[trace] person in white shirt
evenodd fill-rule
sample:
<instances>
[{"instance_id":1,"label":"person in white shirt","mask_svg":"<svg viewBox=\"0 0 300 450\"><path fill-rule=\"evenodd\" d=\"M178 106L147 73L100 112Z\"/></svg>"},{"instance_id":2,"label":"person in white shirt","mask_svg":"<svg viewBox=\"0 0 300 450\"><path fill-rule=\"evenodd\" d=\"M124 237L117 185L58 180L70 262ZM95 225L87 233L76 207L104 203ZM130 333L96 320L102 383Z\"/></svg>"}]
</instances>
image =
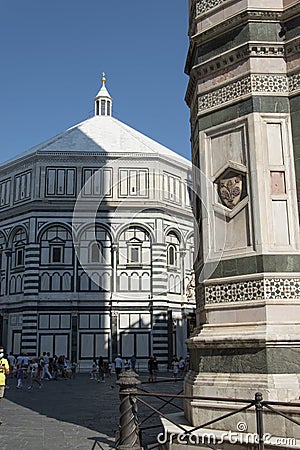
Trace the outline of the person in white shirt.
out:
<instances>
[{"instance_id":1,"label":"person in white shirt","mask_svg":"<svg viewBox=\"0 0 300 450\"><path fill-rule=\"evenodd\" d=\"M35 360L37 359L33 359L30 367L31 375L30 380L30 384L27 389L29 390L32 389L34 381L39 384L40 388L42 385L42 384L39 377L38 362Z\"/></svg>"},{"instance_id":2,"label":"person in white shirt","mask_svg":"<svg viewBox=\"0 0 300 450\"><path fill-rule=\"evenodd\" d=\"M41 380L44 380L45 378L46 375L50 381L51 379L52 381L52 376L50 372L49 371L49 358L46 352L43 353L42 362L42 366L43 368L42 373Z\"/></svg>"},{"instance_id":3,"label":"person in white shirt","mask_svg":"<svg viewBox=\"0 0 300 450\"><path fill-rule=\"evenodd\" d=\"M16 364L16 359L12 352L10 352L10 353L7 358L7 359L9 363L9 369L10 377L12 378L13 376L14 368Z\"/></svg>"},{"instance_id":4,"label":"person in white shirt","mask_svg":"<svg viewBox=\"0 0 300 450\"><path fill-rule=\"evenodd\" d=\"M172 370L173 372L174 380L177 381L178 371L179 373L179 362L177 358L178 357L174 357L172 361Z\"/></svg>"},{"instance_id":5,"label":"person in white shirt","mask_svg":"<svg viewBox=\"0 0 300 450\"><path fill-rule=\"evenodd\" d=\"M123 361L120 354L115 358L115 368L117 379L119 379L120 374L122 370Z\"/></svg>"},{"instance_id":6,"label":"person in white shirt","mask_svg":"<svg viewBox=\"0 0 300 450\"><path fill-rule=\"evenodd\" d=\"M23 364L23 353L19 353L21 354L17 356L17 360L16 363L17 367Z\"/></svg>"}]
</instances>

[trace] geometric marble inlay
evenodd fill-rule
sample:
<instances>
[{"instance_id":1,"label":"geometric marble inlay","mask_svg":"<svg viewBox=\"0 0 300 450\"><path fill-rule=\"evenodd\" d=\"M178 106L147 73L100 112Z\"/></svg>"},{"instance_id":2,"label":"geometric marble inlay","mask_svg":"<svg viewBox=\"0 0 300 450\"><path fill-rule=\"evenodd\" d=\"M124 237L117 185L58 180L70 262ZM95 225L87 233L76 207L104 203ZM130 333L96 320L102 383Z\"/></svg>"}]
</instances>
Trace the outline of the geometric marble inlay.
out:
<instances>
[{"instance_id":1,"label":"geometric marble inlay","mask_svg":"<svg viewBox=\"0 0 300 450\"><path fill-rule=\"evenodd\" d=\"M289 77L289 92L293 92L299 89L300 87L300 74L296 73L298 74L294 74Z\"/></svg>"},{"instance_id":2,"label":"geometric marble inlay","mask_svg":"<svg viewBox=\"0 0 300 450\"><path fill-rule=\"evenodd\" d=\"M196 6L196 15L198 15L207 11L214 7L219 5L223 3L223 2L227 0L202 0L202 1L197 3Z\"/></svg>"},{"instance_id":3,"label":"geometric marble inlay","mask_svg":"<svg viewBox=\"0 0 300 450\"><path fill-rule=\"evenodd\" d=\"M211 284L205 286L205 304L223 303L245 301L252 301L266 299L300 299L300 278L264 278L260 279L237 282Z\"/></svg>"},{"instance_id":4,"label":"geometric marble inlay","mask_svg":"<svg viewBox=\"0 0 300 450\"><path fill-rule=\"evenodd\" d=\"M261 75L257 74L251 74L237 80L220 88L198 97L198 111L202 111L208 109L221 105L229 101L234 101L243 96L255 93L264 94L288 94L289 88L288 79L286 75L273 75L265 74Z\"/></svg>"}]
</instances>

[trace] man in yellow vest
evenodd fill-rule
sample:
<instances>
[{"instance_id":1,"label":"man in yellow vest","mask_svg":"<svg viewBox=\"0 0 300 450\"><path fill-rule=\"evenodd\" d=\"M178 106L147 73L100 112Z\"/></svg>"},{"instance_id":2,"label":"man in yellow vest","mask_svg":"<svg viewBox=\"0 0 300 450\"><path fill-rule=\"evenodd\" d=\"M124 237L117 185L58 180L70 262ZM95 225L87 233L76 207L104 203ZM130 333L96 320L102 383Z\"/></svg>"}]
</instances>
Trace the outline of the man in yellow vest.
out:
<instances>
[{"instance_id":1,"label":"man in yellow vest","mask_svg":"<svg viewBox=\"0 0 300 450\"><path fill-rule=\"evenodd\" d=\"M1 345L0 347L0 399L2 399L4 395L5 386L6 382L6 375L10 374L9 373L9 365L8 361L4 356L4 349ZM1 425L1 421L0 423Z\"/></svg>"}]
</instances>

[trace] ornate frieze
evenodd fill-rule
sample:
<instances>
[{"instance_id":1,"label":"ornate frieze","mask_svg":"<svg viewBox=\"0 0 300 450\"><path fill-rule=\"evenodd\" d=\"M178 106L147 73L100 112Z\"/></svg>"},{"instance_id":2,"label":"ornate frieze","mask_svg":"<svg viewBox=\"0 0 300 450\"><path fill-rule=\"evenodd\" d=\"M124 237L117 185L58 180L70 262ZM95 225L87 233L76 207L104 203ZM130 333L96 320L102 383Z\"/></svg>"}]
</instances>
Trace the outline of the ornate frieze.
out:
<instances>
[{"instance_id":1,"label":"ornate frieze","mask_svg":"<svg viewBox=\"0 0 300 450\"><path fill-rule=\"evenodd\" d=\"M216 75L218 73L222 74L228 71L233 67L241 64L250 57L270 58L280 58L284 57L284 48L283 44L261 45L246 44L236 48L231 51L224 53L206 61L200 63L195 65L192 71L186 95L186 100L190 107L196 86L196 80L203 79L203 83L206 79L210 79L212 75Z\"/></svg>"},{"instance_id":2,"label":"ornate frieze","mask_svg":"<svg viewBox=\"0 0 300 450\"><path fill-rule=\"evenodd\" d=\"M300 74L298 73L299 74L294 74L289 77L289 92L292 93L300 89Z\"/></svg>"},{"instance_id":3,"label":"ornate frieze","mask_svg":"<svg viewBox=\"0 0 300 450\"><path fill-rule=\"evenodd\" d=\"M253 94L288 94L289 88L288 77L285 75L252 74L236 80L232 83L226 85L198 97L198 113L219 106L231 101L235 101L246 95Z\"/></svg>"},{"instance_id":4,"label":"ornate frieze","mask_svg":"<svg viewBox=\"0 0 300 450\"><path fill-rule=\"evenodd\" d=\"M235 282L211 284L205 286L205 304L225 303L247 301L285 299L300 299L300 278L261 278L263 279L250 280Z\"/></svg>"},{"instance_id":5,"label":"ornate frieze","mask_svg":"<svg viewBox=\"0 0 300 450\"><path fill-rule=\"evenodd\" d=\"M196 15L198 15L204 13L209 10L225 2L227 0L202 0L196 3Z\"/></svg>"}]
</instances>

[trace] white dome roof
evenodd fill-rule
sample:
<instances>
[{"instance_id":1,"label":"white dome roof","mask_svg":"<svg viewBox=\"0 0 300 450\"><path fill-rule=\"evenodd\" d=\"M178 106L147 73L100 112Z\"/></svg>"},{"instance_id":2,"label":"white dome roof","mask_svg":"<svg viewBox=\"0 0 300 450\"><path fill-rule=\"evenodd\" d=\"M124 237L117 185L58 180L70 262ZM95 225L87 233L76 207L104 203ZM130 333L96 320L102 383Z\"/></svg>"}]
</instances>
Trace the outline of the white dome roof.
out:
<instances>
[{"instance_id":1,"label":"white dome roof","mask_svg":"<svg viewBox=\"0 0 300 450\"><path fill-rule=\"evenodd\" d=\"M67 152L98 153L102 155L107 155L115 156L127 154L142 154L155 155L170 159L180 164L190 166L190 161L164 146L116 119L110 116L95 116L70 128L64 132L32 148L26 152L17 156L14 160L36 153Z\"/></svg>"},{"instance_id":2,"label":"white dome roof","mask_svg":"<svg viewBox=\"0 0 300 450\"><path fill-rule=\"evenodd\" d=\"M36 146L8 161L3 164L8 164L24 157L38 153L65 152L69 154L71 152L90 153L102 155L121 156L139 155L156 155L172 161L176 163L190 168L191 162L164 146L116 119L111 114L111 107L112 99L106 88L105 82L107 81L103 72L102 77L102 86L96 97L95 96L95 116L84 121L72 127L52 138ZM110 102L109 108L104 108L103 114L100 106L96 104L102 101Z\"/></svg>"}]
</instances>

